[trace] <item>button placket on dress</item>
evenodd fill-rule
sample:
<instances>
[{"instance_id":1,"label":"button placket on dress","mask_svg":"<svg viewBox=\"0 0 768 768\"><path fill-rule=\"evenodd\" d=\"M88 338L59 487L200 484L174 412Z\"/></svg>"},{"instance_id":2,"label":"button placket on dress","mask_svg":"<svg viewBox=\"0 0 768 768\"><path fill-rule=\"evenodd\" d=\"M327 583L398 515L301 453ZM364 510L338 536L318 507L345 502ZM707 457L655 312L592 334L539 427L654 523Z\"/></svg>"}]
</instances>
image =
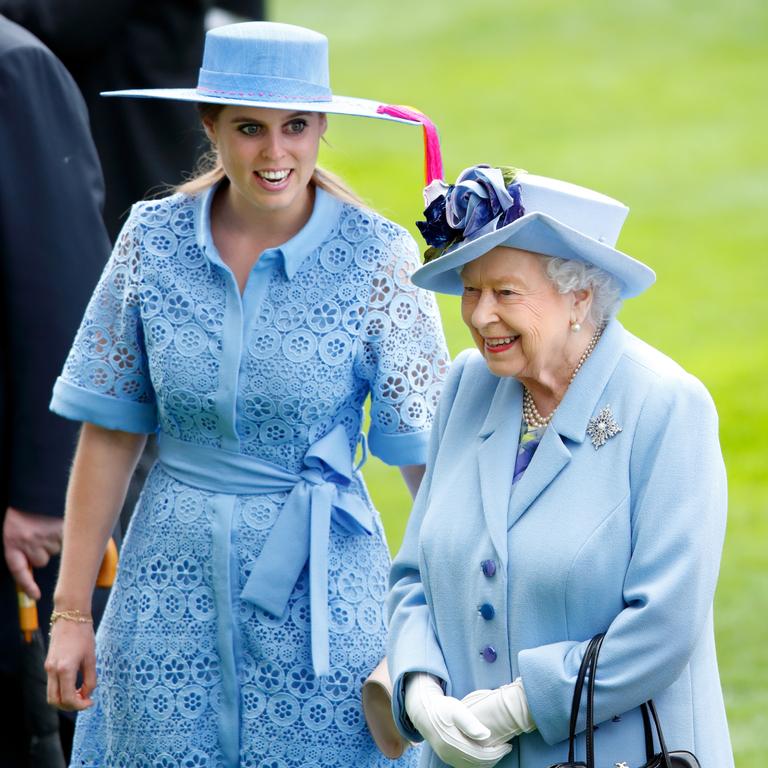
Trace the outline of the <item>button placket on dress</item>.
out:
<instances>
[{"instance_id":1,"label":"button placket on dress","mask_svg":"<svg viewBox=\"0 0 768 768\"><path fill-rule=\"evenodd\" d=\"M222 332L219 380L215 395L218 413L227 415L220 422L222 436L220 448L237 453L240 451L240 439L237 427L239 396L249 325L266 293L267 281L254 279L258 273L271 268L272 259L268 259L259 267L265 252L251 271L242 294L233 271L222 259L213 241L210 226L210 207L213 197L212 189L203 199L199 242L204 254L213 266L213 272L222 274L225 294L224 315ZM217 637L217 651L221 660L223 699L219 722L219 730L223 751L233 766L238 761L240 733L231 729L231 722L240 722L239 681L237 671L242 647L235 607L237 599L237 566L234 542L237 536L237 522L235 518L236 494L219 493L214 498L213 549L216 566L215 591L219 623Z\"/></svg>"}]
</instances>

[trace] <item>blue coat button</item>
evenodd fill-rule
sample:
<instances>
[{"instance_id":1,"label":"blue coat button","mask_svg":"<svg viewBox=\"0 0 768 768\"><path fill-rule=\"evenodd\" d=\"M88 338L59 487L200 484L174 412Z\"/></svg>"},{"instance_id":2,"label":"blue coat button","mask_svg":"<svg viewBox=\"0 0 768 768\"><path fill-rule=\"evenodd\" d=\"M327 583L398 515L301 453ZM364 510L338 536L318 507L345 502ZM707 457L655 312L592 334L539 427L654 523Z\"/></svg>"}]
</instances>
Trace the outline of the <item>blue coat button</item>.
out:
<instances>
[{"instance_id":1,"label":"blue coat button","mask_svg":"<svg viewBox=\"0 0 768 768\"><path fill-rule=\"evenodd\" d=\"M486 662L491 663L495 662L497 658L497 652L493 646L488 645L483 648L481 652L482 656Z\"/></svg>"},{"instance_id":2,"label":"blue coat button","mask_svg":"<svg viewBox=\"0 0 768 768\"><path fill-rule=\"evenodd\" d=\"M486 559L481 562L481 566L483 574L488 578L490 578L494 576L496 572L496 564L494 560L490 559Z\"/></svg>"},{"instance_id":3,"label":"blue coat button","mask_svg":"<svg viewBox=\"0 0 768 768\"><path fill-rule=\"evenodd\" d=\"M479 607L479 611L483 619L488 621L494 618L495 614L495 610L493 606L488 603L484 603Z\"/></svg>"}]
</instances>

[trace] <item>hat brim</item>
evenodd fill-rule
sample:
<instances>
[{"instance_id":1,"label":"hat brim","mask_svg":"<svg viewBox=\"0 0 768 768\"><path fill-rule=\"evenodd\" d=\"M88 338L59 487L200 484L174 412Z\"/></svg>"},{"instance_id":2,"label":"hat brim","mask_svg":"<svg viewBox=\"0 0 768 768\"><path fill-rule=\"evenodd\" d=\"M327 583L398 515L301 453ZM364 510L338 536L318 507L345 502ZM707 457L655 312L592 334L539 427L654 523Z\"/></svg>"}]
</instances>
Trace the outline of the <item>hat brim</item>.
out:
<instances>
[{"instance_id":1,"label":"hat brim","mask_svg":"<svg viewBox=\"0 0 768 768\"><path fill-rule=\"evenodd\" d=\"M284 102L267 101L245 98L216 97L202 94L195 89L170 88L166 89L133 89L101 92L101 96L175 100L180 101L277 109L292 111L326 113L374 118L413 125L420 125L415 121L377 112L384 103L373 100L335 95L329 100L304 102L300 101Z\"/></svg>"},{"instance_id":2,"label":"hat brim","mask_svg":"<svg viewBox=\"0 0 768 768\"><path fill-rule=\"evenodd\" d=\"M619 281L622 288L621 297L625 299L639 295L655 282L655 273L650 267L622 252L589 237L541 212L532 212L503 227L461 244L418 269L412 276L412 281L415 285L435 292L458 295L464 291L460 273L461 267L498 246L512 247L544 255L589 263L609 273Z\"/></svg>"}]
</instances>

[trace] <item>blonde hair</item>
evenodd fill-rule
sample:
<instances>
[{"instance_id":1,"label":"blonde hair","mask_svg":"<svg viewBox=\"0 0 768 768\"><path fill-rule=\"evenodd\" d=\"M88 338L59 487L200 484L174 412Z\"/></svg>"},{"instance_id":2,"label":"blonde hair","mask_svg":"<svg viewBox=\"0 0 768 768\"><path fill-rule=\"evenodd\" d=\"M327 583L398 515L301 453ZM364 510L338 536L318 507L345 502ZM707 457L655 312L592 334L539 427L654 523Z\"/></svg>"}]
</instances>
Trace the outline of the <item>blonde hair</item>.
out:
<instances>
[{"instance_id":1,"label":"blonde hair","mask_svg":"<svg viewBox=\"0 0 768 768\"><path fill-rule=\"evenodd\" d=\"M209 151L202 156L192 177L186 181L174 187L173 192L193 195L204 191L224 179L226 175L216 148L211 144ZM369 207L339 176L318 166L315 168L309 183L336 197L344 202L363 207ZM219 104L198 103L197 106L201 119L215 120L223 107Z\"/></svg>"}]
</instances>

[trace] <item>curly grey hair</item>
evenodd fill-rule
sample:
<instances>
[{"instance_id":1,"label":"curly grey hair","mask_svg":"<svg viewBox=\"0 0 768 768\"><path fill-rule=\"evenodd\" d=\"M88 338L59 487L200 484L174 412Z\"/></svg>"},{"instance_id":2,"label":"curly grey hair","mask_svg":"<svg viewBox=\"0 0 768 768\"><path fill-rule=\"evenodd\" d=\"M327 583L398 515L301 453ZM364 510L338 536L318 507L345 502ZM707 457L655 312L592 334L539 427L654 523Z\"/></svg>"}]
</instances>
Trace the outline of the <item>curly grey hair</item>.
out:
<instances>
[{"instance_id":1,"label":"curly grey hair","mask_svg":"<svg viewBox=\"0 0 768 768\"><path fill-rule=\"evenodd\" d=\"M605 271L590 264L575 260L546 256L542 256L546 273L560 294L592 287L592 300L589 312L589 319L597 326L604 325L617 313L621 305L621 285L614 277Z\"/></svg>"}]
</instances>

